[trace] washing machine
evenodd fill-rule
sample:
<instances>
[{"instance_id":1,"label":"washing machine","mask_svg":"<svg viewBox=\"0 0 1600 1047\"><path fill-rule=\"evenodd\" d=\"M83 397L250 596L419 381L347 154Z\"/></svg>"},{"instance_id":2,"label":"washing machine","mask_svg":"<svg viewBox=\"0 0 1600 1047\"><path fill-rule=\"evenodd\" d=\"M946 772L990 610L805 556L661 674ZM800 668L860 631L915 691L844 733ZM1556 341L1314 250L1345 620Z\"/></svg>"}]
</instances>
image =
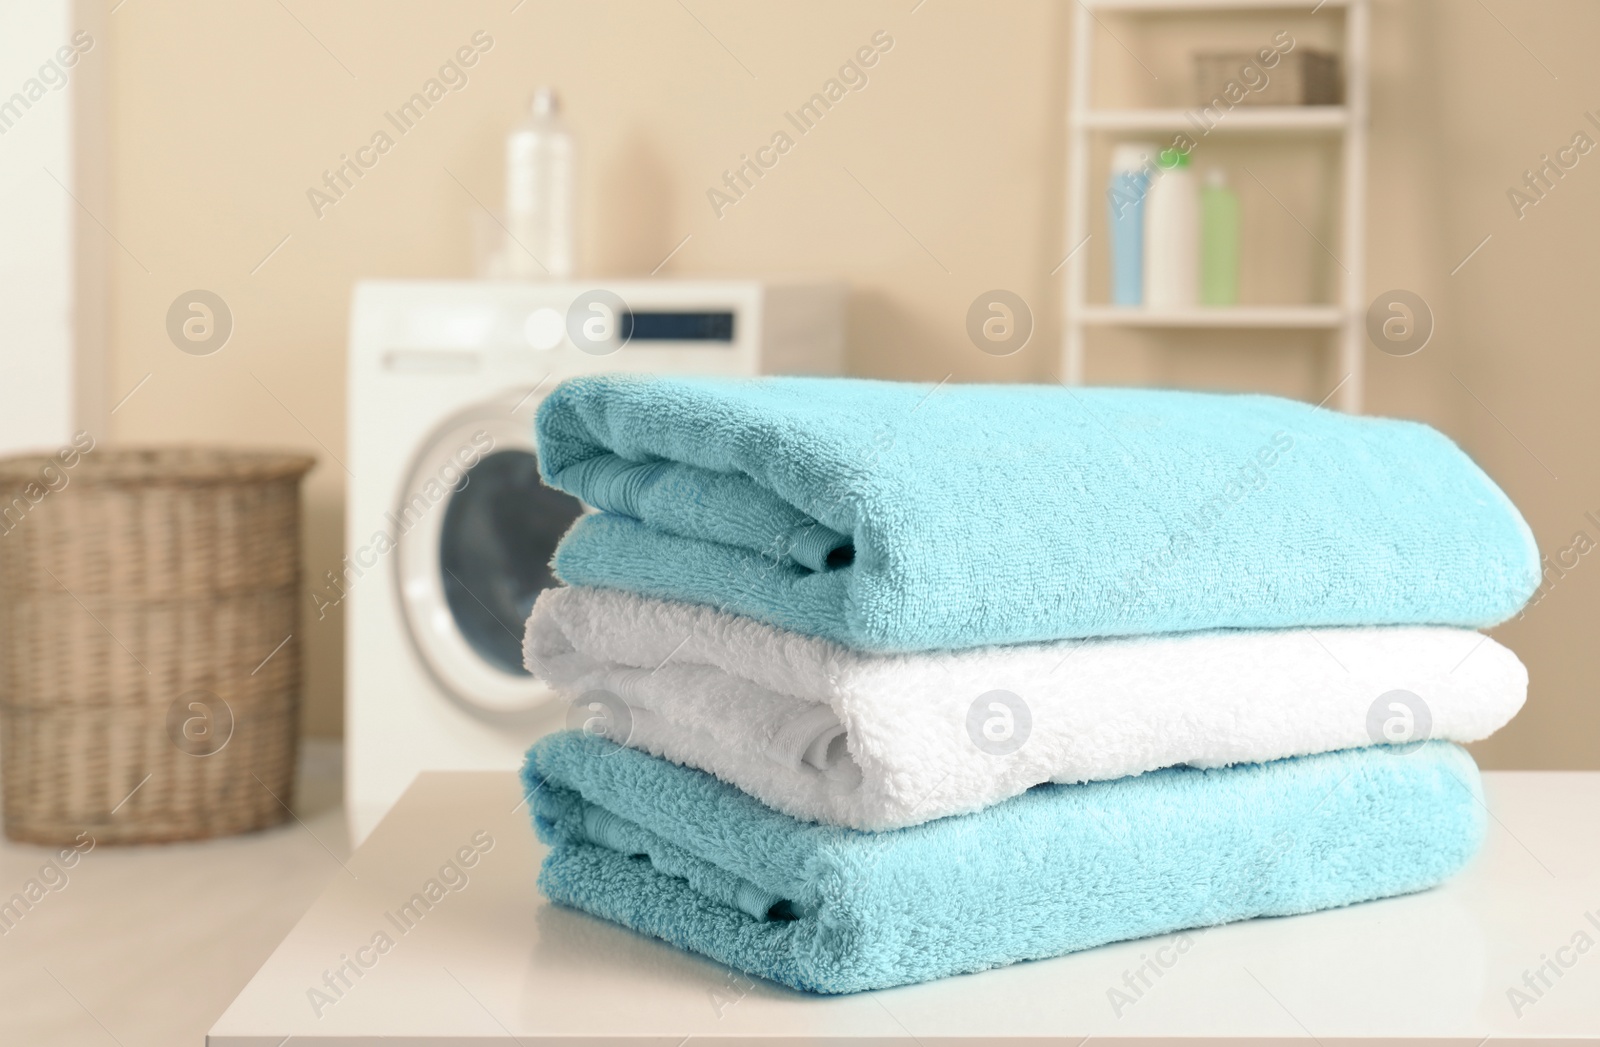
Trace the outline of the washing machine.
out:
<instances>
[{"instance_id":1,"label":"washing machine","mask_svg":"<svg viewBox=\"0 0 1600 1047\"><path fill-rule=\"evenodd\" d=\"M311 619L343 613L346 627L346 800L352 841L361 842L420 770L431 769L514 769L537 736L565 725L566 706L521 666L522 629L537 593L555 583L548 565L557 541L586 507L539 481L532 420L542 398L568 376L614 371L743 376L780 373L835 374L842 368L845 288L836 282L639 280L600 284L463 281L367 281L353 292L348 360L347 547L342 565L311 582Z\"/></svg>"}]
</instances>

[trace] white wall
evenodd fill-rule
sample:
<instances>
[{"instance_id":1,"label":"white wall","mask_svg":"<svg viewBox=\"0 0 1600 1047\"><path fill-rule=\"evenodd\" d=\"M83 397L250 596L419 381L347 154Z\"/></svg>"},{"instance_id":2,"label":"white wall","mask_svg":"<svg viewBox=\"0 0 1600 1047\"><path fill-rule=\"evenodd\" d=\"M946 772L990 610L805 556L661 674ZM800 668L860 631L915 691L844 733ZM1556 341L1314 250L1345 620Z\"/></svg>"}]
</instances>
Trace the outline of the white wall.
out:
<instances>
[{"instance_id":1,"label":"white wall","mask_svg":"<svg viewBox=\"0 0 1600 1047\"><path fill-rule=\"evenodd\" d=\"M61 445L80 427L100 434L106 427L103 307L103 243L107 238L103 170L104 128L102 96L107 48L98 11L63 0L34 0L0 6L0 269L0 453Z\"/></svg>"}]
</instances>

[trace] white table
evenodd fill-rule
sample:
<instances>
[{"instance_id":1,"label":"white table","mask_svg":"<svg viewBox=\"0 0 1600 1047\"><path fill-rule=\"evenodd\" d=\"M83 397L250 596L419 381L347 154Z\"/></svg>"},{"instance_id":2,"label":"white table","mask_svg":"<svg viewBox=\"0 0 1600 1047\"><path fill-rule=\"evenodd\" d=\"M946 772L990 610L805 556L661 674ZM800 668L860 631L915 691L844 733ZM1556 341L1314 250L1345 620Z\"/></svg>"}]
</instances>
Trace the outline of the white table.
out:
<instances>
[{"instance_id":1,"label":"white table","mask_svg":"<svg viewBox=\"0 0 1600 1047\"><path fill-rule=\"evenodd\" d=\"M1600 1043L1600 773L1504 772L1485 775L1492 819L1487 846L1466 872L1435 891L1322 913L1236 924L1194 933L1180 956L1174 937L1109 946L1066 957L920 985L847 997L811 997L733 972L709 960L542 900L533 884L544 849L535 841L512 774L434 773L421 776L213 1027L210 1047L308 1047L646 1043L675 1047L688 1040L942 1044L1016 1038L1076 1045L1083 1038L1169 1043L1243 1039L1482 1044L1516 1039ZM404 932L390 917L480 831L493 838L464 883ZM1108 995L1148 956L1165 946L1169 967L1118 1014ZM365 952L372 965L335 999L323 976L382 932L394 943L387 953ZM1529 989L1523 977L1545 961L1550 988ZM1569 948L1582 933L1597 945L1583 954ZM315 1014L311 988L332 998ZM1517 1014L1508 989L1528 994Z\"/></svg>"}]
</instances>

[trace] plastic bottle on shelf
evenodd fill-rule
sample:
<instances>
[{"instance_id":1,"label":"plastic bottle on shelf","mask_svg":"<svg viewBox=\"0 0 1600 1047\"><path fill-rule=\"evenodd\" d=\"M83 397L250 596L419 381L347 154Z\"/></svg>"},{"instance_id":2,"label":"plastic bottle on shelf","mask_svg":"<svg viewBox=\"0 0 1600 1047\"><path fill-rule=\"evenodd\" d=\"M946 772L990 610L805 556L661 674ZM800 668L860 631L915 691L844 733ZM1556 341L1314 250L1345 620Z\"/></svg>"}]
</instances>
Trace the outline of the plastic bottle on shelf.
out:
<instances>
[{"instance_id":1,"label":"plastic bottle on shelf","mask_svg":"<svg viewBox=\"0 0 1600 1047\"><path fill-rule=\"evenodd\" d=\"M1201 253L1200 302L1211 307L1237 305L1239 294L1240 242L1240 216L1238 195L1229 187L1225 171L1213 168L1207 174L1201 194Z\"/></svg>"},{"instance_id":2,"label":"plastic bottle on shelf","mask_svg":"<svg viewBox=\"0 0 1600 1047\"><path fill-rule=\"evenodd\" d=\"M1140 306L1143 302L1145 199L1150 183L1149 167L1158 150L1155 145L1146 143L1125 143L1114 146L1111 162L1111 173L1107 193L1107 208L1110 244L1111 274L1110 301L1117 306Z\"/></svg>"},{"instance_id":3,"label":"plastic bottle on shelf","mask_svg":"<svg viewBox=\"0 0 1600 1047\"><path fill-rule=\"evenodd\" d=\"M1157 158L1157 169L1146 195L1144 242L1144 296L1146 306L1152 309L1175 309L1195 306L1198 298L1200 249L1199 236L1199 201L1196 183L1188 155L1176 149L1163 149Z\"/></svg>"},{"instance_id":4,"label":"plastic bottle on shelf","mask_svg":"<svg viewBox=\"0 0 1600 1047\"><path fill-rule=\"evenodd\" d=\"M575 254L574 139L561 118L559 98L554 90L544 86L533 95L529 116L512 131L507 138L506 198L506 225L511 240L505 246L505 268L509 276L534 279L567 279L573 275Z\"/></svg>"}]
</instances>

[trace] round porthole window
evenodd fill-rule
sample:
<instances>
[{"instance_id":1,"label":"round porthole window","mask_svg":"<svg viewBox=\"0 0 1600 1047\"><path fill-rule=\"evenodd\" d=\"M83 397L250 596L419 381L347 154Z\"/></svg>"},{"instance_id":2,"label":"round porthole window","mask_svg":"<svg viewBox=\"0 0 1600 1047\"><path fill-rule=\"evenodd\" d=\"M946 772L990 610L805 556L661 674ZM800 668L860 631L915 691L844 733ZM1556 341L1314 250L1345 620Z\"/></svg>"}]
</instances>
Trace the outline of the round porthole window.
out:
<instances>
[{"instance_id":1,"label":"round porthole window","mask_svg":"<svg viewBox=\"0 0 1600 1047\"><path fill-rule=\"evenodd\" d=\"M559 539L584 510L576 499L541 484L531 424L535 404L516 404L516 409L494 401L458 415L439 429L416 458L391 518L398 534L397 581L402 613L418 654L441 687L460 704L478 713L501 716L525 713L549 702L554 694L523 667L522 642L526 621L540 592L557 584L548 565Z\"/></svg>"},{"instance_id":2,"label":"round porthole window","mask_svg":"<svg viewBox=\"0 0 1600 1047\"><path fill-rule=\"evenodd\" d=\"M548 563L558 541L582 510L580 502L540 483L536 455L524 450L495 451L470 468L448 501L439 541L439 567L446 603L458 629L471 648L487 662L508 673L526 676L522 654L523 629L538 594L556 583Z\"/></svg>"}]
</instances>

